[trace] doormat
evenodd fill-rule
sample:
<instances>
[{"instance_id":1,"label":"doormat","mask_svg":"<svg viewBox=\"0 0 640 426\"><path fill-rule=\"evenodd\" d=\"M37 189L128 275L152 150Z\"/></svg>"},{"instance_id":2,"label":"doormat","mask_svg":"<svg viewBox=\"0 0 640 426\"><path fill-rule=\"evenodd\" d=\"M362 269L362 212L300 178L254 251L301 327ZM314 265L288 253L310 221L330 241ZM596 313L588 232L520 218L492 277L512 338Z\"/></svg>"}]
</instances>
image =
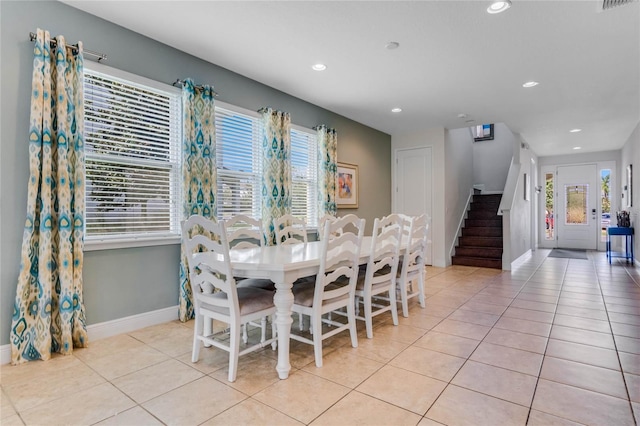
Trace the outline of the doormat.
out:
<instances>
[{"instance_id":1,"label":"doormat","mask_svg":"<svg viewBox=\"0 0 640 426\"><path fill-rule=\"evenodd\" d=\"M552 250L548 257L563 258L580 259L587 260L588 258L585 250L571 249L552 249Z\"/></svg>"}]
</instances>

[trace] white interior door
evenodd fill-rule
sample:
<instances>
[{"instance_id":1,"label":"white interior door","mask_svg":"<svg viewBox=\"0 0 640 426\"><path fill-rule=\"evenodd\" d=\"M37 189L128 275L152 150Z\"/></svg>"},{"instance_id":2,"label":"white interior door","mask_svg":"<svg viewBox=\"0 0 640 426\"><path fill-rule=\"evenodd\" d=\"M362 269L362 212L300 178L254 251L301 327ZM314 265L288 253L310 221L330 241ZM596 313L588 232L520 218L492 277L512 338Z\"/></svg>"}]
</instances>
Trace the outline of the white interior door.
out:
<instances>
[{"instance_id":1,"label":"white interior door","mask_svg":"<svg viewBox=\"0 0 640 426\"><path fill-rule=\"evenodd\" d=\"M424 148L402 149L396 151L395 185L396 183L395 212L410 215L420 215L426 213L431 219L432 215L432 150L429 146ZM426 259L426 264L432 264L432 245L428 244ZM430 222L429 237L431 240L432 231Z\"/></svg>"},{"instance_id":2,"label":"white interior door","mask_svg":"<svg viewBox=\"0 0 640 426\"><path fill-rule=\"evenodd\" d=\"M597 176L597 164L589 164L588 165L562 166L557 167L557 181L556 198L557 202L555 224L558 240L557 246L561 248L569 248L597 250L597 239L600 223L597 212L598 212L597 198L599 191Z\"/></svg>"}]
</instances>

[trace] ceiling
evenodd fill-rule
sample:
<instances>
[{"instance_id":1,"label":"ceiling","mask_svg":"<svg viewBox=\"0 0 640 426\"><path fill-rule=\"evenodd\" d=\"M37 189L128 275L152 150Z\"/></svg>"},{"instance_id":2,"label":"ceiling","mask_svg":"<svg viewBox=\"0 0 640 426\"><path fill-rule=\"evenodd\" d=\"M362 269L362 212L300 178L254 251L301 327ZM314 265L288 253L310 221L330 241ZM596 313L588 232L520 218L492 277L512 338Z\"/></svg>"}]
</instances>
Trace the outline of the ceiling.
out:
<instances>
[{"instance_id":1,"label":"ceiling","mask_svg":"<svg viewBox=\"0 0 640 426\"><path fill-rule=\"evenodd\" d=\"M640 5L638 1L602 12L602 1L542 0L513 0L513 6L502 14L491 15L486 12L490 0L451 1L125 1L75 1L63 2L381 131L393 135L436 127L454 129L482 123L503 122L514 132L520 134L538 156L575 153L575 145L585 152L621 149L640 119ZM313 71L310 66L319 62L327 65L325 72ZM532 88L522 88L523 83L533 80L541 84ZM385 47L391 40L400 44L392 51ZM391 113L393 107L403 108L401 113ZM225 87L215 87L222 94ZM576 127L583 131L570 133Z\"/></svg>"}]
</instances>

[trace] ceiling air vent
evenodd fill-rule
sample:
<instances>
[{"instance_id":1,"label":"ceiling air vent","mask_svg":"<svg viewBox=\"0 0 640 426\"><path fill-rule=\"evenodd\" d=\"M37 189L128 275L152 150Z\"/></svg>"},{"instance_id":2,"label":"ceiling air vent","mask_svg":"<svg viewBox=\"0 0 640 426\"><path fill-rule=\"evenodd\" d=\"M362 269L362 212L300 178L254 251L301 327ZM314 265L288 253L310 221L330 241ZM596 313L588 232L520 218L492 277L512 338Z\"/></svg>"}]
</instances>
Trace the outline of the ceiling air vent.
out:
<instances>
[{"instance_id":1,"label":"ceiling air vent","mask_svg":"<svg viewBox=\"0 0 640 426\"><path fill-rule=\"evenodd\" d=\"M636 0L602 0L602 10L604 11L628 4Z\"/></svg>"}]
</instances>

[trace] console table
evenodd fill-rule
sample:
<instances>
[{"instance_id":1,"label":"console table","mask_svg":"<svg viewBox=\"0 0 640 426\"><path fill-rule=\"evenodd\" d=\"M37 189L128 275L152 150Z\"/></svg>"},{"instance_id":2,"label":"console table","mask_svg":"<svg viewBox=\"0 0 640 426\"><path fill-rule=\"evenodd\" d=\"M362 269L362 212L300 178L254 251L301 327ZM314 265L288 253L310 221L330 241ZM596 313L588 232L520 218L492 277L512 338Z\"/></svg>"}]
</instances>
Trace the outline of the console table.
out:
<instances>
[{"instance_id":1,"label":"console table","mask_svg":"<svg viewBox=\"0 0 640 426\"><path fill-rule=\"evenodd\" d=\"M626 261L634 262L634 244L633 240L634 232L634 227L607 227L606 253L610 264L613 257L625 258ZM625 247L624 252L612 252L611 247L611 236L620 236L625 238Z\"/></svg>"}]
</instances>

